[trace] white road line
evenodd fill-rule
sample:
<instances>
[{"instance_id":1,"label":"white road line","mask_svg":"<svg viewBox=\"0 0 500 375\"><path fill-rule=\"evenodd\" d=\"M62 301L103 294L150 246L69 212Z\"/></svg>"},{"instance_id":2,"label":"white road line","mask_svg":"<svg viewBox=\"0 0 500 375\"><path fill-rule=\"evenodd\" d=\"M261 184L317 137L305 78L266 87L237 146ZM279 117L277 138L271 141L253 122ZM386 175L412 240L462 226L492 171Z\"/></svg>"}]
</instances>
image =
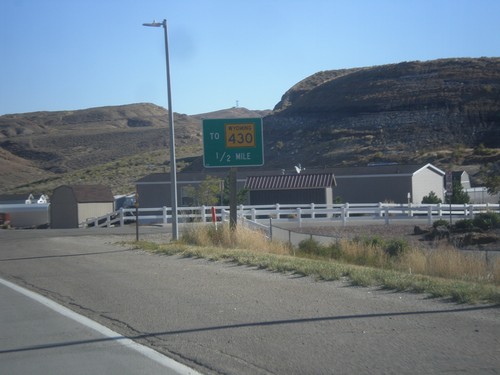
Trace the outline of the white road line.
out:
<instances>
[{"instance_id":1,"label":"white road line","mask_svg":"<svg viewBox=\"0 0 500 375\"><path fill-rule=\"evenodd\" d=\"M104 326L65 307L45 297L8 281L0 278L0 283L9 288L28 297L29 298L49 308L54 311L102 334L107 337L112 338L122 345L128 348L136 351L148 358L176 372L180 375L202 375L202 374L144 345L139 344Z\"/></svg>"}]
</instances>

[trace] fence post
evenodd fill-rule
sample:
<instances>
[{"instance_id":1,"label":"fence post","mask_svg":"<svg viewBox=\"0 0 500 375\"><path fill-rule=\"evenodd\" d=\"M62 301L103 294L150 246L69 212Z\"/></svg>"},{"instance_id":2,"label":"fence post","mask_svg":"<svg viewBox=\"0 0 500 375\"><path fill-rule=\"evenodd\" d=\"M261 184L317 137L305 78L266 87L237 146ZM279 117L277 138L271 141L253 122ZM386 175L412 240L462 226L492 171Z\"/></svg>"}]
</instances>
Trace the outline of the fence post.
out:
<instances>
[{"instance_id":1,"label":"fence post","mask_svg":"<svg viewBox=\"0 0 500 375\"><path fill-rule=\"evenodd\" d=\"M273 229L272 218L269 218L269 227L270 239L272 242L273 238Z\"/></svg>"},{"instance_id":2,"label":"fence post","mask_svg":"<svg viewBox=\"0 0 500 375\"><path fill-rule=\"evenodd\" d=\"M380 202L378 204L379 211L378 209L378 216L381 217L383 216L383 212L382 207L383 209L383 204L384 203Z\"/></svg>"},{"instance_id":3,"label":"fence post","mask_svg":"<svg viewBox=\"0 0 500 375\"><path fill-rule=\"evenodd\" d=\"M432 205L429 205L428 208L428 224L431 225L432 225L433 221L432 214Z\"/></svg>"},{"instance_id":4,"label":"fence post","mask_svg":"<svg viewBox=\"0 0 500 375\"><path fill-rule=\"evenodd\" d=\"M165 206L163 206L163 223L166 224L168 223L167 212L167 207Z\"/></svg>"},{"instance_id":5,"label":"fence post","mask_svg":"<svg viewBox=\"0 0 500 375\"><path fill-rule=\"evenodd\" d=\"M344 204L341 208L341 219L344 225L346 224L347 218L346 213L347 207L346 209L347 204L348 203Z\"/></svg>"},{"instance_id":6,"label":"fence post","mask_svg":"<svg viewBox=\"0 0 500 375\"><path fill-rule=\"evenodd\" d=\"M279 214L280 208L280 204L278 203L275 204L276 214L276 218L279 219L280 219L280 212Z\"/></svg>"},{"instance_id":7,"label":"fence post","mask_svg":"<svg viewBox=\"0 0 500 375\"><path fill-rule=\"evenodd\" d=\"M301 209L300 207L296 209L297 213L298 223L299 223L299 227L301 227L302 223L301 213Z\"/></svg>"},{"instance_id":8,"label":"fence post","mask_svg":"<svg viewBox=\"0 0 500 375\"><path fill-rule=\"evenodd\" d=\"M121 227L125 226L124 225L124 210L122 206L119 210L120 226Z\"/></svg>"},{"instance_id":9,"label":"fence post","mask_svg":"<svg viewBox=\"0 0 500 375\"><path fill-rule=\"evenodd\" d=\"M441 217L442 217L442 204L440 203L437 204L438 210L438 216Z\"/></svg>"},{"instance_id":10,"label":"fence post","mask_svg":"<svg viewBox=\"0 0 500 375\"><path fill-rule=\"evenodd\" d=\"M313 203L310 204L311 210L311 218L314 219L315 219L315 204Z\"/></svg>"},{"instance_id":11,"label":"fence post","mask_svg":"<svg viewBox=\"0 0 500 375\"><path fill-rule=\"evenodd\" d=\"M202 223L205 223L206 222L206 218L205 214L206 210L206 206L202 204L200 212L201 214L201 219Z\"/></svg>"},{"instance_id":12,"label":"fence post","mask_svg":"<svg viewBox=\"0 0 500 375\"><path fill-rule=\"evenodd\" d=\"M350 216L349 213L349 204L347 201L344 206L345 206L346 211L345 212L345 217L349 217Z\"/></svg>"},{"instance_id":13,"label":"fence post","mask_svg":"<svg viewBox=\"0 0 500 375\"><path fill-rule=\"evenodd\" d=\"M474 216L474 206L475 205L471 204L469 206L469 215L472 219Z\"/></svg>"},{"instance_id":14,"label":"fence post","mask_svg":"<svg viewBox=\"0 0 500 375\"><path fill-rule=\"evenodd\" d=\"M251 210L251 220L255 222L256 220L256 210L257 209L253 208Z\"/></svg>"}]
</instances>

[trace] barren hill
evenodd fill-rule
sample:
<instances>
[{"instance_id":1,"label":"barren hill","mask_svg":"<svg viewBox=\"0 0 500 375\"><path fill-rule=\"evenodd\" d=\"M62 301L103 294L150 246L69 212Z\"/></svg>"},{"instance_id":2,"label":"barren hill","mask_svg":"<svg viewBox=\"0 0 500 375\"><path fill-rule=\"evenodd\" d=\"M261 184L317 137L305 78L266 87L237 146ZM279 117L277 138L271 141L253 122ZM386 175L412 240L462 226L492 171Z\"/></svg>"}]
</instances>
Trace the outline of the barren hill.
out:
<instances>
[{"instance_id":1,"label":"barren hill","mask_svg":"<svg viewBox=\"0 0 500 375\"><path fill-rule=\"evenodd\" d=\"M465 58L438 60L319 72L299 82L287 91L272 111L252 111L240 107L191 116L175 113L177 169L202 170L201 118L264 117L265 168L289 169L299 163L308 168L315 168L388 162L409 163L431 162L442 168L463 168L474 174L484 163L500 161L500 58ZM166 109L150 104L135 104L72 111L27 113L0 116L0 192L46 192L63 183L105 183L113 188L114 193L124 193L132 190L134 181L149 173L169 170L168 151L168 118Z\"/></svg>"},{"instance_id":2,"label":"barren hill","mask_svg":"<svg viewBox=\"0 0 500 375\"><path fill-rule=\"evenodd\" d=\"M63 183L103 183L111 185L115 192L126 192L131 190L135 180L149 173L169 169L168 152L169 138L168 113L164 108L151 104L141 104L93 108L73 111L41 112L0 116L0 192L23 191L33 191L46 192ZM201 154L201 117L240 117L259 116L271 111L250 111L244 108L231 108L210 114L191 116L174 113L174 117L178 166L184 167Z\"/></svg>"}]
</instances>

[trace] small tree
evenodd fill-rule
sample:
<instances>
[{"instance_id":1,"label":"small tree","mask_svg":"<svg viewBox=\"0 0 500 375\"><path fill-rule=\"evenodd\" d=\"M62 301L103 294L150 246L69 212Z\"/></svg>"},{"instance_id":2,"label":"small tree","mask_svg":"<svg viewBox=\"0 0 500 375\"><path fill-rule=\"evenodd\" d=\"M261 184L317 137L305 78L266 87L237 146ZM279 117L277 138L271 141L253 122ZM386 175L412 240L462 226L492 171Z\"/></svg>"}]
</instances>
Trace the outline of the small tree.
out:
<instances>
[{"instance_id":1,"label":"small tree","mask_svg":"<svg viewBox=\"0 0 500 375\"><path fill-rule=\"evenodd\" d=\"M197 194L199 201L199 203L204 205L211 206L216 205L220 200L220 180L216 178L211 176L207 176L204 181L202 181L197 190Z\"/></svg>"},{"instance_id":2,"label":"small tree","mask_svg":"<svg viewBox=\"0 0 500 375\"><path fill-rule=\"evenodd\" d=\"M494 163L490 163L485 166L481 167L480 175L484 182L484 184L487 189L488 193L493 195L500 192L500 165L499 161Z\"/></svg>"},{"instance_id":3,"label":"small tree","mask_svg":"<svg viewBox=\"0 0 500 375\"><path fill-rule=\"evenodd\" d=\"M203 205L210 206L217 205L220 200L220 184L221 180L211 176L207 176L196 188L191 185L184 187L184 194L192 199L192 205L196 206Z\"/></svg>"},{"instance_id":4,"label":"small tree","mask_svg":"<svg viewBox=\"0 0 500 375\"><path fill-rule=\"evenodd\" d=\"M422 202L422 203L427 204L437 204L442 203L442 199L438 198L434 191L431 191L428 195L423 197Z\"/></svg>"},{"instance_id":5,"label":"small tree","mask_svg":"<svg viewBox=\"0 0 500 375\"><path fill-rule=\"evenodd\" d=\"M470 202L470 198L467 192L464 191L460 181L453 181L452 190L452 196L447 198L447 203L456 204L466 204Z\"/></svg>"}]
</instances>

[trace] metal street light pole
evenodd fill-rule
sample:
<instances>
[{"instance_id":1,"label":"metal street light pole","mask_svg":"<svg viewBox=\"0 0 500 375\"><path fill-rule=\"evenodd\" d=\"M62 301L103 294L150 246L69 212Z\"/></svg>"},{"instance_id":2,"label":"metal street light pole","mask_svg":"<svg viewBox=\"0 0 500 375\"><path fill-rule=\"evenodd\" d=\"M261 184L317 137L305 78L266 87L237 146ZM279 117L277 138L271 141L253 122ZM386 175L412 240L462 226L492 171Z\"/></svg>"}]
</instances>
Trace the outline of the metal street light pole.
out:
<instances>
[{"instance_id":1,"label":"metal street light pole","mask_svg":"<svg viewBox=\"0 0 500 375\"><path fill-rule=\"evenodd\" d=\"M171 189L172 220L172 240L178 240L178 229L177 206L177 187L176 166L175 145L174 122L174 117L172 107L171 92L170 73L169 52L168 43L167 22L165 18L162 22L143 23L143 26L152 27L162 27L163 25L164 33L166 60L167 89L168 99L169 126L170 134L170 167Z\"/></svg>"}]
</instances>

